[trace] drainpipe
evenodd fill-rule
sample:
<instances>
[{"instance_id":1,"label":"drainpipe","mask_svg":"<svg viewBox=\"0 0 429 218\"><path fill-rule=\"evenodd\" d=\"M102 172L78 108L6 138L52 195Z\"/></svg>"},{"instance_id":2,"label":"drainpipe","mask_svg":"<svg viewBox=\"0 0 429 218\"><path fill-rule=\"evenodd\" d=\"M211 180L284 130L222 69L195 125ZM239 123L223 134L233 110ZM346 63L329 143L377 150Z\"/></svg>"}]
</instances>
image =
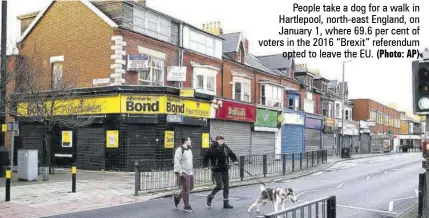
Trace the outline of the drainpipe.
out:
<instances>
[{"instance_id":1,"label":"drainpipe","mask_svg":"<svg viewBox=\"0 0 429 218\"><path fill-rule=\"evenodd\" d=\"M258 98L256 98L257 94L256 92L257 82L255 69L254 71L253 69L254 77L255 84L254 89L254 103L256 104L257 103L256 99Z\"/></svg>"},{"instance_id":2,"label":"drainpipe","mask_svg":"<svg viewBox=\"0 0 429 218\"><path fill-rule=\"evenodd\" d=\"M221 97L224 97L224 61L222 57L221 72Z\"/></svg>"},{"instance_id":3,"label":"drainpipe","mask_svg":"<svg viewBox=\"0 0 429 218\"><path fill-rule=\"evenodd\" d=\"M183 23L180 23L179 28L178 34L179 42L178 59L179 57L178 63L179 61L179 66L183 66L183 57L184 53L183 48ZM179 82L179 88L182 88L184 86L183 82Z\"/></svg>"}]
</instances>

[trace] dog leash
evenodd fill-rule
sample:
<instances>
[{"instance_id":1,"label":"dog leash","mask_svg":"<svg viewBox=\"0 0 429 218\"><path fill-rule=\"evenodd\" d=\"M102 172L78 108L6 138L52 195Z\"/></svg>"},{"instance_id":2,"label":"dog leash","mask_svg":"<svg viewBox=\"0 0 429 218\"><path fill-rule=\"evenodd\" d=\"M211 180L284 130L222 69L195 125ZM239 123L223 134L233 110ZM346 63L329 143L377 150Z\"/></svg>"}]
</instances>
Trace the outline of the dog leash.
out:
<instances>
[{"instance_id":1,"label":"dog leash","mask_svg":"<svg viewBox=\"0 0 429 218\"><path fill-rule=\"evenodd\" d=\"M259 182L260 183L265 186L266 186L266 184L260 180L255 176L251 174L251 173L244 169L244 167L242 167L240 168L244 170L242 171L244 171Z\"/></svg>"}]
</instances>

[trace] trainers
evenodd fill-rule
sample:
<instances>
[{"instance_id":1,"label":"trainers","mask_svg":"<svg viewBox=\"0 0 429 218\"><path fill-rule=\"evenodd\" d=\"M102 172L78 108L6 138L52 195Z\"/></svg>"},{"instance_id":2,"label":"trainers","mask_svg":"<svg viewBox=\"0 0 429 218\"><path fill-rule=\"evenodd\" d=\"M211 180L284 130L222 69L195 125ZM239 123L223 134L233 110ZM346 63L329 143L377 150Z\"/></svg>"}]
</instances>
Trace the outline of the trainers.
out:
<instances>
[{"instance_id":1,"label":"trainers","mask_svg":"<svg viewBox=\"0 0 429 218\"><path fill-rule=\"evenodd\" d=\"M211 206L211 201L212 203L213 198L210 194L209 196L208 194L206 202L207 206L211 207L209 206Z\"/></svg>"},{"instance_id":2,"label":"trainers","mask_svg":"<svg viewBox=\"0 0 429 218\"><path fill-rule=\"evenodd\" d=\"M177 198L176 195L173 195L173 199L175 207L177 208L179 203L180 203L180 199Z\"/></svg>"},{"instance_id":3,"label":"trainers","mask_svg":"<svg viewBox=\"0 0 429 218\"><path fill-rule=\"evenodd\" d=\"M188 207L184 207L184 211L189 212L193 212L193 210L191 206L186 206Z\"/></svg>"}]
</instances>

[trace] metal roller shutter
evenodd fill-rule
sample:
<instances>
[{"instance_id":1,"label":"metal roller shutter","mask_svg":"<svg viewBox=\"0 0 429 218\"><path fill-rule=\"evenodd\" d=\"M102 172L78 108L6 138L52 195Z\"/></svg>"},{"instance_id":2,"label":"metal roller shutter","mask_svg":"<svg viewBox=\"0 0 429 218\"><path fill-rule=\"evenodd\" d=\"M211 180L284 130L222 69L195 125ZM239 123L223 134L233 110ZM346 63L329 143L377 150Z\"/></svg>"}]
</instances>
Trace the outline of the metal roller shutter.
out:
<instances>
[{"instance_id":1,"label":"metal roller shutter","mask_svg":"<svg viewBox=\"0 0 429 218\"><path fill-rule=\"evenodd\" d=\"M175 137L175 147L179 146L183 143L181 141L183 137L189 137L191 138L192 146L193 158L198 158L202 157L202 147L201 149L202 143L202 128L198 126L176 126L174 127ZM226 141L228 142L227 138Z\"/></svg>"},{"instance_id":2,"label":"metal roller shutter","mask_svg":"<svg viewBox=\"0 0 429 218\"><path fill-rule=\"evenodd\" d=\"M332 156L334 153L334 148L335 144L334 140L334 134L326 133L324 133L323 138L323 149L326 150L327 150L327 155Z\"/></svg>"},{"instance_id":3,"label":"metal roller shutter","mask_svg":"<svg viewBox=\"0 0 429 218\"><path fill-rule=\"evenodd\" d=\"M305 150L306 152L311 151L315 151L320 149L322 141L321 140L321 131L316 129L310 129L306 128L305 131Z\"/></svg>"},{"instance_id":4,"label":"metal roller shutter","mask_svg":"<svg viewBox=\"0 0 429 218\"><path fill-rule=\"evenodd\" d=\"M300 153L304 151L304 130L303 126L291 125L285 125L283 126L282 127L282 140L281 138L282 144L282 153Z\"/></svg>"},{"instance_id":5,"label":"metal roller shutter","mask_svg":"<svg viewBox=\"0 0 429 218\"><path fill-rule=\"evenodd\" d=\"M225 136L225 142L233 151L238 156L246 156L250 154L250 149L251 141L250 143L251 135L251 127L249 123L244 123L228 121L212 120L210 130L210 134L213 138L219 135Z\"/></svg>"},{"instance_id":6,"label":"metal roller shutter","mask_svg":"<svg viewBox=\"0 0 429 218\"><path fill-rule=\"evenodd\" d=\"M44 126L40 124L34 124L24 123L26 124L22 124L20 133L22 136L22 148L25 149L37 149L38 153L39 165L43 163L43 142Z\"/></svg>"},{"instance_id":7,"label":"metal roller shutter","mask_svg":"<svg viewBox=\"0 0 429 218\"><path fill-rule=\"evenodd\" d=\"M275 153L275 133L273 132L265 132L253 131L252 134L252 144L251 151L252 155L273 154Z\"/></svg>"},{"instance_id":8,"label":"metal roller shutter","mask_svg":"<svg viewBox=\"0 0 429 218\"><path fill-rule=\"evenodd\" d=\"M157 136L157 131L156 126L152 125L142 124L129 124L128 129L128 141L129 145L128 154L128 163L132 163L137 160L146 159L155 159L155 154L157 149L157 145L155 140Z\"/></svg>"},{"instance_id":9,"label":"metal roller shutter","mask_svg":"<svg viewBox=\"0 0 429 218\"><path fill-rule=\"evenodd\" d=\"M104 127L100 126L91 126L93 127L80 128L77 132L77 167L82 169L99 170L104 169L105 153L105 134Z\"/></svg>"},{"instance_id":10,"label":"metal roller shutter","mask_svg":"<svg viewBox=\"0 0 429 218\"><path fill-rule=\"evenodd\" d=\"M369 153L370 151L370 138L369 134L362 134L361 137L361 152L364 153Z\"/></svg>"}]
</instances>

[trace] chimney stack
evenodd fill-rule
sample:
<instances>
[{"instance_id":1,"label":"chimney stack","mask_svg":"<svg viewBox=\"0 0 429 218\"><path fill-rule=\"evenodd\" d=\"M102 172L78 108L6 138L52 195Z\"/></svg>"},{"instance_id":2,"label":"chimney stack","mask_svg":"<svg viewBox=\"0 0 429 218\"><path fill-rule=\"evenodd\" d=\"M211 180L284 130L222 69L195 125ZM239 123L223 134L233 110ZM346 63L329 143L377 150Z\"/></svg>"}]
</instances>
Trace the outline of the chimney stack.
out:
<instances>
[{"instance_id":1,"label":"chimney stack","mask_svg":"<svg viewBox=\"0 0 429 218\"><path fill-rule=\"evenodd\" d=\"M244 44L243 42L244 46L244 51L246 55L248 52L248 40L247 39L248 38L244 39Z\"/></svg>"},{"instance_id":2,"label":"chimney stack","mask_svg":"<svg viewBox=\"0 0 429 218\"><path fill-rule=\"evenodd\" d=\"M205 24L202 25L202 29L207 32L214 35L218 36L223 34L223 31L221 27L220 26L220 21L216 22L209 22Z\"/></svg>"}]
</instances>

